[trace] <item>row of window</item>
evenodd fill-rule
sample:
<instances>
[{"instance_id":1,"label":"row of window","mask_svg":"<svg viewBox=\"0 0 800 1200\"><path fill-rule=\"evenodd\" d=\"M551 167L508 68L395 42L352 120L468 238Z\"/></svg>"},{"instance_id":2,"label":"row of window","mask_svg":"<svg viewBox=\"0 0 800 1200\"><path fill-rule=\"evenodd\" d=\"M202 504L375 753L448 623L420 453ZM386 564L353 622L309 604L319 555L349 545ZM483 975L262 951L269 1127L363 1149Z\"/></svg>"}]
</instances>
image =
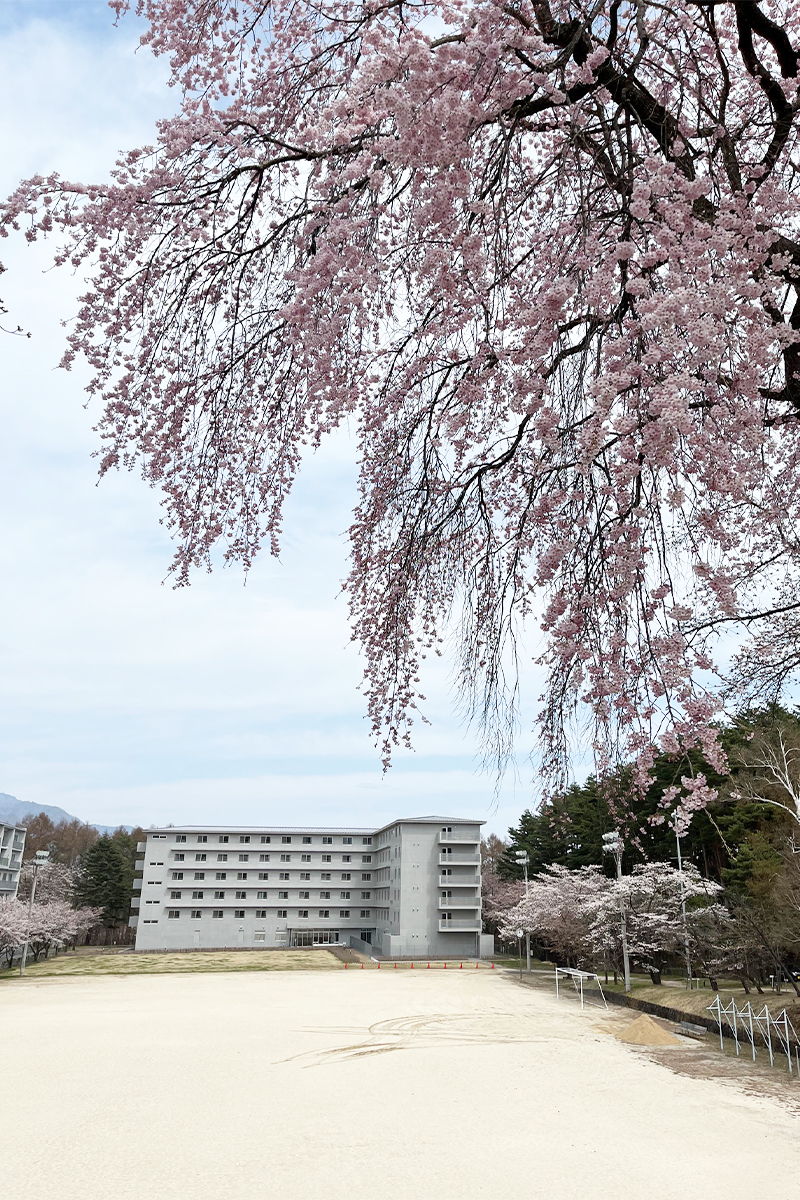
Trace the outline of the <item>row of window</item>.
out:
<instances>
[{"instance_id":1,"label":"row of window","mask_svg":"<svg viewBox=\"0 0 800 1200\"><path fill-rule=\"evenodd\" d=\"M207 853L199 852L194 855L195 862L205 862L209 859ZM292 855L288 853L281 853L279 862L284 863L292 862ZM312 854L300 854L300 863L312 863ZM352 854L341 854L341 863L350 863L354 860ZM372 863L372 854L361 854L361 864ZM176 852L173 859L177 862L185 862L186 855L182 852ZM216 862L228 862L228 853L217 853ZM249 862L251 857L249 853L239 853L238 862ZM321 863L332 863L332 854L320 854ZM264 863L271 861L270 854L259 854L258 861ZM148 865L161 866L164 862L152 862Z\"/></svg>"},{"instance_id":2,"label":"row of window","mask_svg":"<svg viewBox=\"0 0 800 1200\"><path fill-rule=\"evenodd\" d=\"M227 871L216 871L213 876L219 881L226 881L228 876ZM240 871L236 873L236 881L247 881L250 874L246 871ZM185 876L185 871L173 871L170 877L174 880L183 880ZM342 882L351 882L353 873L348 872L342 872L339 877ZM192 876L196 880L206 880L206 871L195 871ZM299 872L299 878L300 882L311 880L311 872ZM290 872L278 872L278 880L288 882L290 878ZM361 872L361 882L371 882L373 876L368 872ZM258 881L269 881L269 872L257 872ZM321 872L320 881L329 881L332 877L331 872ZM159 885L162 880L147 880L147 885Z\"/></svg>"},{"instance_id":3,"label":"row of window","mask_svg":"<svg viewBox=\"0 0 800 1200\"><path fill-rule=\"evenodd\" d=\"M181 917L182 911L178 909L167 909L167 919L177 920ZM191 920L201 920L204 914L204 909L192 909L189 914ZM220 909L211 909L210 913L211 919L223 919L225 910ZM316 912L316 919L330 919L330 909L321 909ZM255 909L255 919L266 920L268 915L267 909ZM233 919L245 919L245 909L233 909ZM297 909L297 919L309 919L309 909ZM338 919L351 919L351 909L339 910ZM278 909L275 914L278 919L288 919L288 909ZM371 910L361 910L358 919L371 918ZM144 923L153 923L148 920Z\"/></svg>"},{"instance_id":4,"label":"row of window","mask_svg":"<svg viewBox=\"0 0 800 1200\"><path fill-rule=\"evenodd\" d=\"M183 899L183 890L170 890L170 900ZM204 890L192 890L191 899L205 899L205 894ZM213 899L222 900L226 898L226 892L222 890L213 890ZM331 892L326 890L320 890L318 900L331 900ZM269 892L260 889L256 894L256 899L263 900L269 899ZM234 899L247 899L248 893L244 890L235 890ZM310 899L310 891L300 890L297 894L298 900ZM352 899L350 891L341 891L338 898L343 901ZM277 899L289 899L289 891L278 890ZM362 891L359 898L363 900L371 900L371 891ZM157 900L148 900L147 903L158 903Z\"/></svg>"},{"instance_id":5,"label":"row of window","mask_svg":"<svg viewBox=\"0 0 800 1200\"><path fill-rule=\"evenodd\" d=\"M208 844L210 835L200 834L195 836L197 844ZM251 844L251 835L239 835L238 840L240 844ZM229 844L231 835L218 835L218 844ZM342 836L341 845L353 845L354 840L353 836ZM187 843L187 834L176 834L175 842L181 844ZM282 835L281 844L288 845L293 843L293 835ZM322 836L321 841L323 845L333 845L333 836ZM304 845L312 845L312 836L303 835L300 842ZM260 840L261 844L270 844L272 840L271 835L261 835ZM362 845L372 845L372 836L365 836L361 838Z\"/></svg>"}]
</instances>

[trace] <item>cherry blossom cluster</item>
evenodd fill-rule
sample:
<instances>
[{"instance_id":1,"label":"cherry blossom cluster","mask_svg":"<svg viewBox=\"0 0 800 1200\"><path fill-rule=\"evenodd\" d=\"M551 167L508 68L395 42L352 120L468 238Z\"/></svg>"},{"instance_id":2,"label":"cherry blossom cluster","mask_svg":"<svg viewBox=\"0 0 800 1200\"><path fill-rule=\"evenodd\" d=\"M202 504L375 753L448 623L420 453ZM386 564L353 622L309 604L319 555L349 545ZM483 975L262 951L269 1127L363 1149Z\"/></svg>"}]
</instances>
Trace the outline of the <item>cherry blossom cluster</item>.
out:
<instances>
[{"instance_id":1,"label":"cherry blossom cluster","mask_svg":"<svg viewBox=\"0 0 800 1200\"><path fill-rule=\"evenodd\" d=\"M697 748L717 770L725 767L714 724L723 701L725 666L714 641L721 630L740 635L746 683L778 688L798 663L786 641L800 590L800 246L798 150L800 4L795 0L726 4L601 0L388 0L272 0L137 0L153 53L168 55L184 101L179 115L160 124L155 144L123 155L108 182L88 185L41 177L24 182L2 209L2 229L56 238L56 259L89 276L63 364L86 357L100 403L101 469L137 466L163 496L179 584L218 547L247 568L263 545L278 553L283 504L307 448L346 421L357 431L360 479L348 583L354 635L365 651L369 715L386 759L408 735L421 697L423 660L453 637L463 693L500 758L507 752L517 696L515 658L519 628L541 626L540 662L548 675L540 719L544 771L557 784L568 774L570 714L587 711L598 770L633 757L643 787L657 749L678 756ZM690 780L687 809L707 802L711 792L701 778Z\"/></svg>"}]
</instances>

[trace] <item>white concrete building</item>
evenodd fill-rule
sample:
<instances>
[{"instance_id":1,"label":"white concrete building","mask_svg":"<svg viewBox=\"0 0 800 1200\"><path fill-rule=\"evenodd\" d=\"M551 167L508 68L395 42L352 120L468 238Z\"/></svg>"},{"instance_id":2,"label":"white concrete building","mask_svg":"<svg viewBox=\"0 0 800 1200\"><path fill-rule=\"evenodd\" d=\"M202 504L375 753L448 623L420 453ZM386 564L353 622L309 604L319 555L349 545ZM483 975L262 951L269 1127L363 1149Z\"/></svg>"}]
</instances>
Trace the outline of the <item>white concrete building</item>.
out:
<instances>
[{"instance_id":1,"label":"white concrete building","mask_svg":"<svg viewBox=\"0 0 800 1200\"><path fill-rule=\"evenodd\" d=\"M431 816L399 819L381 828L223 827L169 827L149 830L146 843L139 843L141 879L136 879L131 924L136 926L136 951L343 944L386 957L472 957L492 954L493 938L481 934L480 821Z\"/></svg>"},{"instance_id":2,"label":"white concrete building","mask_svg":"<svg viewBox=\"0 0 800 1200\"><path fill-rule=\"evenodd\" d=\"M0 898L16 898L27 830L25 826L0 822Z\"/></svg>"}]
</instances>

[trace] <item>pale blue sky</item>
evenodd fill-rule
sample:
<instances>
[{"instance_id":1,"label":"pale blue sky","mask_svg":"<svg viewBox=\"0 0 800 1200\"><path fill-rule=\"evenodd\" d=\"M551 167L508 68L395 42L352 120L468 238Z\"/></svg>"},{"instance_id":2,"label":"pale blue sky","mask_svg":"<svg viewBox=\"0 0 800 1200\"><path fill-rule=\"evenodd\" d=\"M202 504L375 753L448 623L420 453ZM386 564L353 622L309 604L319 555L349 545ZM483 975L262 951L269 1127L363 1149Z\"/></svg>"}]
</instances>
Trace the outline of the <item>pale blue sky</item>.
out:
<instances>
[{"instance_id":1,"label":"pale blue sky","mask_svg":"<svg viewBox=\"0 0 800 1200\"><path fill-rule=\"evenodd\" d=\"M445 666L429 672L425 682L431 726L418 729L415 755L401 754L385 779L371 742L357 685L361 670L337 588L346 571L346 540L355 471L348 439L342 436L311 460L288 507L282 560L260 559L246 583L237 568L197 577L189 591L163 585L172 550L160 526L157 498L136 476L116 476L96 485L92 410L84 408L82 367L69 374L55 370L64 340L59 321L73 313L81 280L48 269L48 249L5 240L0 255L8 269L0 285L12 321L32 331L32 340L1 337L0 504L4 532L0 546L0 653L3 669L0 721L0 789L32 802L54 804L98 823L189 821L380 823L397 815L455 811L488 820L488 828L502 833L536 795L525 757L516 779L507 778L496 805L492 779L476 770L473 735L456 718ZM25 175L57 169L74 179L102 179L118 151L153 140L153 123L176 105L162 65L137 48L138 26L129 18L117 29L105 4L0 0L0 186L5 194ZM539 690L532 676L529 697Z\"/></svg>"}]
</instances>

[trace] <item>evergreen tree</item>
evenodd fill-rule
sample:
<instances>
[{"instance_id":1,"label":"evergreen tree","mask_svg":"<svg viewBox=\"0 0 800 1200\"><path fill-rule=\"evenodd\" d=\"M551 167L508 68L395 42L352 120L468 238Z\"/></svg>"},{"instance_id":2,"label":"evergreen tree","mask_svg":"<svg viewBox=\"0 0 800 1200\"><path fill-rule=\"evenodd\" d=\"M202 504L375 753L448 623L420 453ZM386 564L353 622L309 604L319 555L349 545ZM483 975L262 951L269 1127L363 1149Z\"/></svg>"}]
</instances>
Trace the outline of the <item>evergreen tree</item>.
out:
<instances>
[{"instance_id":1,"label":"evergreen tree","mask_svg":"<svg viewBox=\"0 0 800 1200\"><path fill-rule=\"evenodd\" d=\"M81 858L81 877L78 888L79 899L82 904L102 909L102 925L109 926L126 923L129 917L133 874L132 864L116 835L104 835L98 838Z\"/></svg>"}]
</instances>

